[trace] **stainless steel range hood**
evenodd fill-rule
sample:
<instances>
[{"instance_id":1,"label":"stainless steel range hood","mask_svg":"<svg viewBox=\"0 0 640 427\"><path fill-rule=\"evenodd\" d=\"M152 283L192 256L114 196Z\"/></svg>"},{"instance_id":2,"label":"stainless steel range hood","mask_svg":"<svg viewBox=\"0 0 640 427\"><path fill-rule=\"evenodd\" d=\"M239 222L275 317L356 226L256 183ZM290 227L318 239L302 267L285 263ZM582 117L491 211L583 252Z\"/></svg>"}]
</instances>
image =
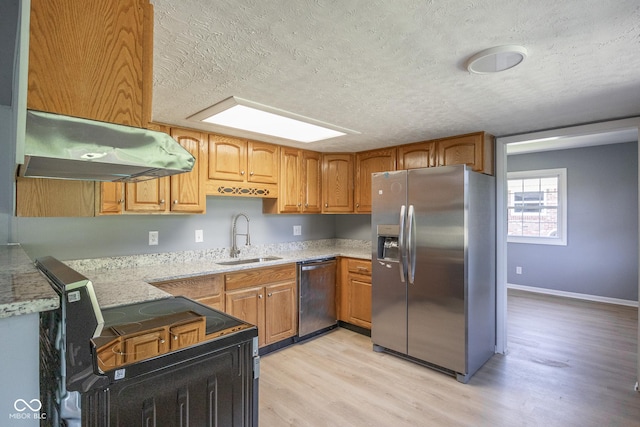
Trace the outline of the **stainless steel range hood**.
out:
<instances>
[{"instance_id":1,"label":"stainless steel range hood","mask_svg":"<svg viewBox=\"0 0 640 427\"><path fill-rule=\"evenodd\" d=\"M28 110L26 119L25 162L19 168L19 175L25 177L79 180L134 182L191 171L195 162L194 157L171 137L165 133L132 127L36 111Z\"/></svg>"}]
</instances>

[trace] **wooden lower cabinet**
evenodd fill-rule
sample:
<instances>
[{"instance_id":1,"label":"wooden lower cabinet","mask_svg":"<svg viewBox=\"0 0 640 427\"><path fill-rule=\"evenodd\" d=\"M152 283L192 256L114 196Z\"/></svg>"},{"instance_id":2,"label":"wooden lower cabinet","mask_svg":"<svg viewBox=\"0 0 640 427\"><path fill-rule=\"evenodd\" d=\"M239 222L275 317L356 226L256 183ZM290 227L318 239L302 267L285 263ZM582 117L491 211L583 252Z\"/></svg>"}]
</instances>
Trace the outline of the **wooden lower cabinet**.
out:
<instances>
[{"instance_id":1,"label":"wooden lower cabinet","mask_svg":"<svg viewBox=\"0 0 640 427\"><path fill-rule=\"evenodd\" d=\"M206 321L205 317L201 317L200 319L177 325L173 325L169 327L169 350L171 351L176 350L194 345L204 340L206 331Z\"/></svg>"},{"instance_id":2,"label":"wooden lower cabinet","mask_svg":"<svg viewBox=\"0 0 640 427\"><path fill-rule=\"evenodd\" d=\"M371 261L351 258L341 258L340 265L340 279L339 284L340 288L339 295L340 299L339 304L339 320L371 330Z\"/></svg>"},{"instance_id":3,"label":"wooden lower cabinet","mask_svg":"<svg viewBox=\"0 0 640 427\"><path fill-rule=\"evenodd\" d=\"M154 357L172 351L193 345L204 340L206 332L206 318L193 312L183 312L156 318L134 324L130 323L112 326L103 331L102 335L98 338L102 343L97 349L98 366L104 372L118 367Z\"/></svg>"},{"instance_id":4,"label":"wooden lower cabinet","mask_svg":"<svg viewBox=\"0 0 640 427\"><path fill-rule=\"evenodd\" d=\"M158 328L132 337L123 339L124 359L124 363L127 364L157 356L167 352L169 348L168 341L168 332L166 328Z\"/></svg>"},{"instance_id":5,"label":"wooden lower cabinet","mask_svg":"<svg viewBox=\"0 0 640 427\"><path fill-rule=\"evenodd\" d=\"M296 267L294 263L284 266L270 267L225 274L225 295L226 313L257 326L259 335L259 346L266 346L297 335L297 290Z\"/></svg>"}]
</instances>

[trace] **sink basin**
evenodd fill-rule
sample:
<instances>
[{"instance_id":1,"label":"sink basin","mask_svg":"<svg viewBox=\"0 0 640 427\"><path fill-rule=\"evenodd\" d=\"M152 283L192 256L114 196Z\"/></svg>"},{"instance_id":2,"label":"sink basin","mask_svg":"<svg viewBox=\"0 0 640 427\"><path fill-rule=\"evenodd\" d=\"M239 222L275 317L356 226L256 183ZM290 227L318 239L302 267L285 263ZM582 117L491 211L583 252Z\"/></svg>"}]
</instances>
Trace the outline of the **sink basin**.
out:
<instances>
[{"instance_id":1,"label":"sink basin","mask_svg":"<svg viewBox=\"0 0 640 427\"><path fill-rule=\"evenodd\" d=\"M263 262L279 260L283 258L275 256L267 256L265 257L261 257L245 259L241 259L228 261L217 262L216 264L221 265L238 265Z\"/></svg>"}]
</instances>

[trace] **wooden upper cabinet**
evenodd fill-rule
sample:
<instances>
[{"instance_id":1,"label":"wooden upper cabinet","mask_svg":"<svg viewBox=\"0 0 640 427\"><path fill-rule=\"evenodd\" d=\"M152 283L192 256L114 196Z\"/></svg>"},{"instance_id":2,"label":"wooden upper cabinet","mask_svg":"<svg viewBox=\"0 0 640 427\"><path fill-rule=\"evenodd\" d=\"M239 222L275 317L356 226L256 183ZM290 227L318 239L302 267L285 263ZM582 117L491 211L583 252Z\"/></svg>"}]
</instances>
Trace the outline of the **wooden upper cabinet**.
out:
<instances>
[{"instance_id":1,"label":"wooden upper cabinet","mask_svg":"<svg viewBox=\"0 0 640 427\"><path fill-rule=\"evenodd\" d=\"M153 7L148 0L105 0L98 2L89 2L82 0L31 0L27 108L131 126L146 127L151 115L153 37ZM96 214L113 214L122 212L122 188L110 183L102 188L89 181L73 181L28 178L18 180L16 187L16 215L21 216L92 216Z\"/></svg>"},{"instance_id":2,"label":"wooden upper cabinet","mask_svg":"<svg viewBox=\"0 0 640 427\"><path fill-rule=\"evenodd\" d=\"M263 212L268 213L320 213L322 209L321 198L321 182L322 166L320 153L288 147L280 147L280 171L278 199L263 199Z\"/></svg>"},{"instance_id":3,"label":"wooden upper cabinet","mask_svg":"<svg viewBox=\"0 0 640 427\"><path fill-rule=\"evenodd\" d=\"M302 212L307 213L320 213L322 209L322 157L320 153L302 150Z\"/></svg>"},{"instance_id":4,"label":"wooden upper cabinet","mask_svg":"<svg viewBox=\"0 0 640 427\"><path fill-rule=\"evenodd\" d=\"M302 164L302 151L297 149L288 147L281 147L280 172L280 180L278 200L278 213L299 213L302 209L302 203L301 199L303 182L301 178Z\"/></svg>"},{"instance_id":5,"label":"wooden upper cabinet","mask_svg":"<svg viewBox=\"0 0 640 427\"><path fill-rule=\"evenodd\" d=\"M214 134L209 134L208 179L213 180L267 183L277 183L278 177L279 147L275 145Z\"/></svg>"},{"instance_id":6,"label":"wooden upper cabinet","mask_svg":"<svg viewBox=\"0 0 640 427\"><path fill-rule=\"evenodd\" d=\"M246 180L246 158L247 142L238 138L209 134L208 167L208 179L219 180L237 181L241 182Z\"/></svg>"},{"instance_id":7,"label":"wooden upper cabinet","mask_svg":"<svg viewBox=\"0 0 640 427\"><path fill-rule=\"evenodd\" d=\"M436 140L437 154L437 166L460 164L466 164L470 166L472 170L486 174L493 175L494 171L494 148L495 142L493 136L484 132L474 133Z\"/></svg>"},{"instance_id":8,"label":"wooden upper cabinet","mask_svg":"<svg viewBox=\"0 0 640 427\"><path fill-rule=\"evenodd\" d=\"M247 146L247 167L248 173L247 182L274 184L278 183L279 159L279 147L276 145L254 141L248 141Z\"/></svg>"},{"instance_id":9,"label":"wooden upper cabinet","mask_svg":"<svg viewBox=\"0 0 640 427\"><path fill-rule=\"evenodd\" d=\"M152 64L153 12L148 0L103 0L99 2L89 2L82 0L31 0L27 108L139 127L145 127L150 117L150 100Z\"/></svg>"},{"instance_id":10,"label":"wooden upper cabinet","mask_svg":"<svg viewBox=\"0 0 640 427\"><path fill-rule=\"evenodd\" d=\"M134 183L129 183L125 184L125 212L157 213L166 212L170 205L168 202L169 196L169 189L170 177L165 177Z\"/></svg>"},{"instance_id":11,"label":"wooden upper cabinet","mask_svg":"<svg viewBox=\"0 0 640 427\"><path fill-rule=\"evenodd\" d=\"M322 159L322 193L323 213L352 213L354 204L353 199L354 162L353 155L348 153L334 153L332 154L323 154Z\"/></svg>"},{"instance_id":12,"label":"wooden upper cabinet","mask_svg":"<svg viewBox=\"0 0 640 427\"><path fill-rule=\"evenodd\" d=\"M356 153L355 202L355 212L360 213L371 213L371 174L377 172L392 171L396 170L396 148L389 148Z\"/></svg>"},{"instance_id":13,"label":"wooden upper cabinet","mask_svg":"<svg viewBox=\"0 0 640 427\"><path fill-rule=\"evenodd\" d=\"M208 165L206 194L226 196L267 197L276 198L278 194L278 180L280 156L280 147L276 145L254 141L249 141L239 138L214 134L208 134Z\"/></svg>"},{"instance_id":14,"label":"wooden upper cabinet","mask_svg":"<svg viewBox=\"0 0 640 427\"><path fill-rule=\"evenodd\" d=\"M419 168L432 167L436 165L436 143L432 140L423 142L406 145L398 147L398 159L397 170L403 170L414 169Z\"/></svg>"},{"instance_id":15,"label":"wooden upper cabinet","mask_svg":"<svg viewBox=\"0 0 640 427\"><path fill-rule=\"evenodd\" d=\"M170 211L174 212L193 213L203 213L206 208L206 195L203 187L206 176L206 170L207 146L205 137L202 133L195 131L177 128L171 128L171 135L178 143L195 157L196 161L191 172L179 174L170 177L170 190L171 202Z\"/></svg>"},{"instance_id":16,"label":"wooden upper cabinet","mask_svg":"<svg viewBox=\"0 0 640 427\"><path fill-rule=\"evenodd\" d=\"M104 183L96 183L96 193L99 193L99 197L96 198L96 214L102 215L119 214L123 213L124 203L123 183L117 182L106 182Z\"/></svg>"}]
</instances>

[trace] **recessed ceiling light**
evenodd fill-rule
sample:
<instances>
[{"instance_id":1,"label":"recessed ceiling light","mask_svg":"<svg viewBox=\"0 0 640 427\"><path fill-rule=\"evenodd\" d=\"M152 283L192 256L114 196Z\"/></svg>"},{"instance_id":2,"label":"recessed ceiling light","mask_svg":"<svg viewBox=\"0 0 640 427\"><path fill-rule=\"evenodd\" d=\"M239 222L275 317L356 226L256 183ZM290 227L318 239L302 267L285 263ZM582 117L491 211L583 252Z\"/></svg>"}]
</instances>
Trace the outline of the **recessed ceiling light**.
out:
<instances>
[{"instance_id":1,"label":"recessed ceiling light","mask_svg":"<svg viewBox=\"0 0 640 427\"><path fill-rule=\"evenodd\" d=\"M523 62L527 55L527 51L524 47L515 45L502 46L490 48L479 52L474 55L467 60L466 65L469 72L480 74L486 74L504 71L514 67Z\"/></svg>"},{"instance_id":2,"label":"recessed ceiling light","mask_svg":"<svg viewBox=\"0 0 640 427\"><path fill-rule=\"evenodd\" d=\"M188 118L190 120L194 120L225 127L307 143L328 139L349 134L357 134L358 132L275 108L236 97L230 97Z\"/></svg>"}]
</instances>

